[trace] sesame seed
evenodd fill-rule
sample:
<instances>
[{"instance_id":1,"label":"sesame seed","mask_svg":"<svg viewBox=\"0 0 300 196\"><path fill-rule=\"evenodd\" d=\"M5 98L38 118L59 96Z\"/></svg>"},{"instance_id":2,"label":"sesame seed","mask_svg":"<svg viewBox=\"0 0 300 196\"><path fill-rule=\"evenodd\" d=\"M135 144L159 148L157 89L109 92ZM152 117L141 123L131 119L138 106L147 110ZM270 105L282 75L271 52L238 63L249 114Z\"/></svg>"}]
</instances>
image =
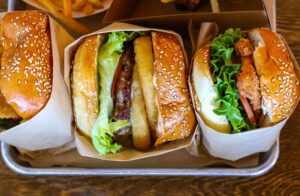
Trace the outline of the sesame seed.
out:
<instances>
[{"instance_id":1,"label":"sesame seed","mask_svg":"<svg viewBox=\"0 0 300 196\"><path fill-rule=\"evenodd\" d=\"M272 84L273 83L275 82L275 78L273 77L271 80Z\"/></svg>"}]
</instances>

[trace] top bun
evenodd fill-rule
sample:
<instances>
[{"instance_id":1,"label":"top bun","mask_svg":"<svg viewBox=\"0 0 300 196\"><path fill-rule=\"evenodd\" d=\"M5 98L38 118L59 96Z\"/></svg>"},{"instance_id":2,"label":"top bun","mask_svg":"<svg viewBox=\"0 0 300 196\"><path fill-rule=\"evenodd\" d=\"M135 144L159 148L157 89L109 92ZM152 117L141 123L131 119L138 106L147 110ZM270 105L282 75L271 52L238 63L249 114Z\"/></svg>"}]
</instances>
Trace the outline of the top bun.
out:
<instances>
[{"instance_id":1,"label":"top bun","mask_svg":"<svg viewBox=\"0 0 300 196\"><path fill-rule=\"evenodd\" d=\"M263 122L262 126L272 125L285 119L290 115L296 106L299 98L299 81L293 67L293 65L289 57L288 51L284 44L283 40L280 39L277 34L270 30L265 28L256 28L249 32L249 36L256 48L254 55L254 59L257 72L260 79L261 92L262 96L262 105L263 111L267 118Z\"/></svg>"},{"instance_id":2,"label":"top bun","mask_svg":"<svg viewBox=\"0 0 300 196\"><path fill-rule=\"evenodd\" d=\"M154 63L154 84L156 92L156 103L158 110L158 115L157 138L155 145L156 147L166 142L174 140L186 138L192 134L196 125L196 121L192 107L188 88L186 66L184 59L184 55L179 42L175 36L171 34L160 32L152 32L153 49L155 62Z\"/></svg>"},{"instance_id":3,"label":"top bun","mask_svg":"<svg viewBox=\"0 0 300 196\"><path fill-rule=\"evenodd\" d=\"M50 97L52 88L52 59L51 44L49 26L49 21L47 15L43 13L35 11L24 11L18 12L7 13L2 20L0 30L0 51L2 54L0 76L0 89L6 100L21 118L25 119L29 119L38 113L42 109L44 108Z\"/></svg>"}]
</instances>

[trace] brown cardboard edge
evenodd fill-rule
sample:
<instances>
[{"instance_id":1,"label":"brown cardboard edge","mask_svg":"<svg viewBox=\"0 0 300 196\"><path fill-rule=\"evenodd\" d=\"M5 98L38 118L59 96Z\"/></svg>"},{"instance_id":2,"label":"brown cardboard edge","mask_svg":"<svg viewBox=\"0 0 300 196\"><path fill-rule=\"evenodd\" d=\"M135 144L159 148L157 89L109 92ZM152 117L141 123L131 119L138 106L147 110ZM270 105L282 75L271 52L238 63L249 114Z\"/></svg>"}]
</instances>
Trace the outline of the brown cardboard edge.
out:
<instances>
[{"instance_id":1,"label":"brown cardboard edge","mask_svg":"<svg viewBox=\"0 0 300 196\"><path fill-rule=\"evenodd\" d=\"M129 0L118 0L120 1L115 1L113 2L105 15L103 22L104 24L113 22L118 21L129 21L128 19L136 20L137 19L143 19L159 17L162 18L172 16L183 16L188 15L207 14L215 14L217 13L207 12L203 12L189 13L171 14L165 14L157 16L148 16L142 17L130 18L130 13L134 10L136 6L135 5L136 0L132 0L129 2L128 3ZM114 16L117 10L116 5L121 5L123 4L119 2L126 2L127 4L131 4L129 11L127 11L127 15L126 18L111 19L112 18L117 18ZM264 1L267 1L265 0L261 0L262 8L261 10L243 10L227 11L223 11L220 13L231 13L235 12L254 11L266 11L264 8Z\"/></svg>"},{"instance_id":2,"label":"brown cardboard edge","mask_svg":"<svg viewBox=\"0 0 300 196\"><path fill-rule=\"evenodd\" d=\"M268 19L269 25L273 31L277 32L277 28L276 11L276 0L267 0L263 0L263 4L266 14L266 15ZM270 1L272 1L273 5L273 8L267 7L269 6ZM272 13L272 8L273 10L273 11ZM272 19L273 17L273 21Z\"/></svg>"},{"instance_id":3,"label":"brown cardboard edge","mask_svg":"<svg viewBox=\"0 0 300 196\"><path fill-rule=\"evenodd\" d=\"M215 13L208 13L210 12L202 13L194 13L176 14L170 14L155 16L149 16L132 18L120 19L114 20L110 19L108 13L110 12L108 11L104 17L103 22L105 24L109 24L115 22L122 22L129 21L143 20L160 18L173 17L186 17L190 18L192 16L200 16L207 15L212 16L216 15L229 14L248 13L262 13L260 12L266 13L266 10L253 10L247 11L243 10L245 11L238 11L228 12L230 11Z\"/></svg>"}]
</instances>

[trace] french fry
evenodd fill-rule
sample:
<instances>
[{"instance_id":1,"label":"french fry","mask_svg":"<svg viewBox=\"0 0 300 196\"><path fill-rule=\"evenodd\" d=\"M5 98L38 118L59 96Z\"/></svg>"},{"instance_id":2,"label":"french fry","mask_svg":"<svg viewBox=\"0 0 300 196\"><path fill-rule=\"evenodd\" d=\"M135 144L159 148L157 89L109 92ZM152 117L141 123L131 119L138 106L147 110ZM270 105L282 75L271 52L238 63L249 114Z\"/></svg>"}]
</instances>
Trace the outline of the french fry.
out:
<instances>
[{"instance_id":1,"label":"french fry","mask_svg":"<svg viewBox=\"0 0 300 196\"><path fill-rule=\"evenodd\" d=\"M74 10L78 11L82 9L85 4L86 4L87 0L75 0L72 6L73 10Z\"/></svg>"},{"instance_id":2,"label":"french fry","mask_svg":"<svg viewBox=\"0 0 300 196\"><path fill-rule=\"evenodd\" d=\"M68 17L72 17L72 0L63 0L63 11L64 15Z\"/></svg>"},{"instance_id":3,"label":"french fry","mask_svg":"<svg viewBox=\"0 0 300 196\"><path fill-rule=\"evenodd\" d=\"M150 144L150 133L148 124L147 120L147 116L145 108L144 100L140 83L137 69L137 65L135 65L133 69L132 84L132 91L133 95L131 109L130 116L132 127L132 136L134 147L140 150L145 150L149 148Z\"/></svg>"},{"instance_id":4,"label":"french fry","mask_svg":"<svg viewBox=\"0 0 300 196\"><path fill-rule=\"evenodd\" d=\"M161 0L162 3L169 3L174 1L176 0Z\"/></svg>"},{"instance_id":5,"label":"french fry","mask_svg":"<svg viewBox=\"0 0 300 196\"><path fill-rule=\"evenodd\" d=\"M83 8L82 11L86 14L84 15L89 15L93 13L94 11L94 9L91 3L87 2L86 3Z\"/></svg>"},{"instance_id":6,"label":"french fry","mask_svg":"<svg viewBox=\"0 0 300 196\"><path fill-rule=\"evenodd\" d=\"M44 6L52 15L62 22L71 29L75 31L83 34L87 34L92 32L92 30L86 26L78 22L71 18L67 17L62 13L57 10L55 6L51 1L47 0L38 0L40 4Z\"/></svg>"},{"instance_id":7,"label":"french fry","mask_svg":"<svg viewBox=\"0 0 300 196\"><path fill-rule=\"evenodd\" d=\"M62 11L63 9L63 4L64 2L63 1L51 0L50 0L53 4L57 10Z\"/></svg>"},{"instance_id":8,"label":"french fry","mask_svg":"<svg viewBox=\"0 0 300 196\"><path fill-rule=\"evenodd\" d=\"M152 49L152 44L151 37L149 36L144 36L138 38L134 40L134 50L136 55L135 56L136 65L138 69L138 73L141 85L144 98L149 125L151 129L151 133L154 138L156 138L156 128L158 116L158 112L157 107L155 101L155 90L153 82L154 68L154 59Z\"/></svg>"},{"instance_id":9,"label":"french fry","mask_svg":"<svg viewBox=\"0 0 300 196\"><path fill-rule=\"evenodd\" d=\"M102 1L100 0L88 0L88 2L90 2L93 6L95 8L100 9L104 7Z\"/></svg>"},{"instance_id":10,"label":"french fry","mask_svg":"<svg viewBox=\"0 0 300 196\"><path fill-rule=\"evenodd\" d=\"M221 11L220 10L218 0L210 0L210 2L212 10L213 13L217 13Z\"/></svg>"}]
</instances>

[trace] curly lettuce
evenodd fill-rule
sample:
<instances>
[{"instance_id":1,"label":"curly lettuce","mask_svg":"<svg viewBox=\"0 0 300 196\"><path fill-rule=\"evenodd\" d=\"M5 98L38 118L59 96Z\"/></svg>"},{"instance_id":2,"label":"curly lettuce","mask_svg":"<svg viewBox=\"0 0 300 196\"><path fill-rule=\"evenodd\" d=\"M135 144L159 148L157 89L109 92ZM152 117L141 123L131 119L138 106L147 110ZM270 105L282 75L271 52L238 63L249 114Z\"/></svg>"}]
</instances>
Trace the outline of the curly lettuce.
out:
<instances>
[{"instance_id":1,"label":"curly lettuce","mask_svg":"<svg viewBox=\"0 0 300 196\"><path fill-rule=\"evenodd\" d=\"M99 87L100 85L99 98L99 113L98 117L95 122L92 129L92 141L95 148L100 155L106 154L111 152L114 153L122 147L122 146L118 144L113 141L114 132L122 128L130 125L130 123L124 120L120 120L113 122L109 119L113 111L113 101L111 96L111 92L112 84L115 72L117 67L126 41L130 41L142 33L138 32L133 32L129 33L121 31L116 32L108 33L108 39L99 50L98 57Z\"/></svg>"},{"instance_id":2,"label":"curly lettuce","mask_svg":"<svg viewBox=\"0 0 300 196\"><path fill-rule=\"evenodd\" d=\"M241 65L232 63L231 58L234 51L234 46L237 41L243 37L239 29L231 29L226 30L224 34L219 34L219 36L214 39L210 45L211 46L210 53L210 64L212 75L215 85L217 92L217 96L214 103L221 103L219 108L213 110L218 115L225 115L233 128L232 133L238 133L242 131L251 129L255 126L247 120L248 118L243 107L238 95L238 90L236 84L236 82L233 77L238 74L240 69Z\"/></svg>"}]
</instances>

